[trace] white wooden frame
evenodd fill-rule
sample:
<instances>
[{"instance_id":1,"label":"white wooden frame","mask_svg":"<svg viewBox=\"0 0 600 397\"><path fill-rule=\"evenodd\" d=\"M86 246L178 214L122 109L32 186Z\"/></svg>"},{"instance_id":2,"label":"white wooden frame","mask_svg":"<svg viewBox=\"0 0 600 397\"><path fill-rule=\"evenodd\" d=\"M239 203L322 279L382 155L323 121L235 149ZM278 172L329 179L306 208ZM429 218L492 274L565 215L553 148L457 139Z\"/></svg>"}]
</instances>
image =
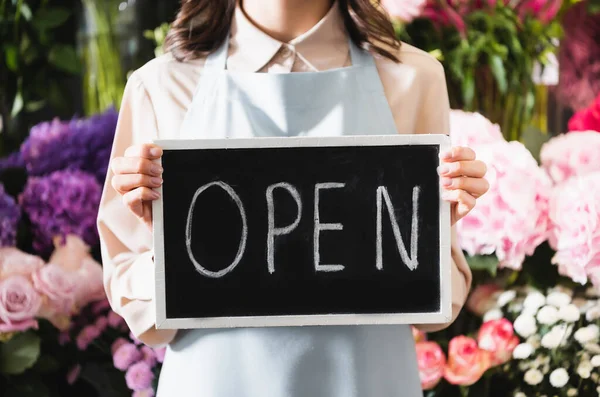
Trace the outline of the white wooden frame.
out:
<instances>
[{"instance_id":1,"label":"white wooden frame","mask_svg":"<svg viewBox=\"0 0 600 397\"><path fill-rule=\"evenodd\" d=\"M153 202L153 214L155 278L156 327L160 329L259 327L327 325L386 324L427 324L448 323L452 317L451 292L451 243L450 204L440 199L440 272L441 306L438 311L425 313L389 314L351 314L307 315L197 318L167 318L166 313L165 269L162 188L158 188L161 198ZM253 148L300 147L392 146L421 145L438 145L441 152L450 148L450 140L448 136L439 134L423 135L346 136L336 137L290 137L238 139L158 140L153 141L165 150L173 150ZM443 190L440 184L440 197Z\"/></svg>"}]
</instances>

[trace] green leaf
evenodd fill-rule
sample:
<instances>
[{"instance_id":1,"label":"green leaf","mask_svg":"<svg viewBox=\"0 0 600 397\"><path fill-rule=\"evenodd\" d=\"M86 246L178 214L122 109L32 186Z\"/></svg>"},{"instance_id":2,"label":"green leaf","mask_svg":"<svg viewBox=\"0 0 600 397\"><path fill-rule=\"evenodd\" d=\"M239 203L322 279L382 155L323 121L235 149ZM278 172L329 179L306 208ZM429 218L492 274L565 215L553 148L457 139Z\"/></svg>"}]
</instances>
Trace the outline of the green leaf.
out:
<instances>
[{"instance_id":1,"label":"green leaf","mask_svg":"<svg viewBox=\"0 0 600 397\"><path fill-rule=\"evenodd\" d=\"M56 8L43 8L38 11L35 15L33 20L33 24L38 30L42 30L55 28L65 23L69 18L71 14L71 11L65 8L54 7Z\"/></svg>"},{"instance_id":2,"label":"green leaf","mask_svg":"<svg viewBox=\"0 0 600 397\"><path fill-rule=\"evenodd\" d=\"M494 255L477 255L473 256L467 256L467 261L471 269L474 270L486 271L493 277L497 276L496 275L499 262L498 258Z\"/></svg>"},{"instance_id":3,"label":"green leaf","mask_svg":"<svg viewBox=\"0 0 600 397\"><path fill-rule=\"evenodd\" d=\"M21 111L23 109L24 103L23 97L21 92L19 91L18 91L15 96L13 103L13 106L11 112L11 117L13 118L17 116Z\"/></svg>"},{"instance_id":4,"label":"green leaf","mask_svg":"<svg viewBox=\"0 0 600 397\"><path fill-rule=\"evenodd\" d=\"M18 334L7 342L0 345L0 373L4 373L12 375L21 374L34 365L40 354L40 345L41 341L38 336L30 332Z\"/></svg>"},{"instance_id":5,"label":"green leaf","mask_svg":"<svg viewBox=\"0 0 600 397\"><path fill-rule=\"evenodd\" d=\"M474 77L472 72L466 73L464 78L462 82L462 89L464 102L466 107L469 108L472 106L475 93L475 84Z\"/></svg>"},{"instance_id":6,"label":"green leaf","mask_svg":"<svg viewBox=\"0 0 600 397\"><path fill-rule=\"evenodd\" d=\"M5 59L8 69L14 72L18 71L18 49L15 45L9 44L8 43L5 47Z\"/></svg>"},{"instance_id":7,"label":"green leaf","mask_svg":"<svg viewBox=\"0 0 600 397\"><path fill-rule=\"evenodd\" d=\"M47 354L45 355L41 355L38 360L35 364L33 368L36 371L42 373L56 372L61 369L60 364L58 360L52 356Z\"/></svg>"},{"instance_id":8,"label":"green leaf","mask_svg":"<svg viewBox=\"0 0 600 397\"><path fill-rule=\"evenodd\" d=\"M535 159L539 162L539 154L543 145L551 138L551 135L531 126L524 129L521 136L521 140L522 142L532 154Z\"/></svg>"},{"instance_id":9,"label":"green leaf","mask_svg":"<svg viewBox=\"0 0 600 397\"><path fill-rule=\"evenodd\" d=\"M32 12L30 8L27 3L21 2L20 2L18 10L18 14L19 12L21 16L22 15L25 20L30 21L32 17Z\"/></svg>"},{"instance_id":10,"label":"green leaf","mask_svg":"<svg viewBox=\"0 0 600 397\"><path fill-rule=\"evenodd\" d=\"M498 55L490 55L489 59L490 61L490 68L493 75L498 85L499 90L503 94L507 92L507 87L506 70L505 70L502 58Z\"/></svg>"},{"instance_id":11,"label":"green leaf","mask_svg":"<svg viewBox=\"0 0 600 397\"><path fill-rule=\"evenodd\" d=\"M28 102L25 106L25 110L28 112L34 112L39 110L43 108L46 104L46 100L40 100L38 101L32 101Z\"/></svg>"},{"instance_id":12,"label":"green leaf","mask_svg":"<svg viewBox=\"0 0 600 397\"><path fill-rule=\"evenodd\" d=\"M74 74L78 74L81 68L80 61L73 47L66 45L55 45L50 51L48 57L48 61L55 67L66 72Z\"/></svg>"}]
</instances>

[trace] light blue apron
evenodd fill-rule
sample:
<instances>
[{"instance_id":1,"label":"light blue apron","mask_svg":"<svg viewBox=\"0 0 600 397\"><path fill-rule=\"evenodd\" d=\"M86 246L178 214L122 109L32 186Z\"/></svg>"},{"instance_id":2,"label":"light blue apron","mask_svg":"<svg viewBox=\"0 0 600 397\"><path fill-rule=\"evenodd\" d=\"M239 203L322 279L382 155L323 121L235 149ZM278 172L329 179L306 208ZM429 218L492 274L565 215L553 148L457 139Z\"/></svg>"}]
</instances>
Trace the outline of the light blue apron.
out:
<instances>
[{"instance_id":1,"label":"light blue apron","mask_svg":"<svg viewBox=\"0 0 600 397\"><path fill-rule=\"evenodd\" d=\"M412 334L408 326L379 326L345 326L258 328L211 330L181 330L168 348L159 381L158 397L422 397ZM239 73L226 70L228 41L208 57L195 94L179 134L180 139L242 138L272 136L324 136L397 134L396 128L372 55L350 43L351 67L312 73Z\"/></svg>"}]
</instances>

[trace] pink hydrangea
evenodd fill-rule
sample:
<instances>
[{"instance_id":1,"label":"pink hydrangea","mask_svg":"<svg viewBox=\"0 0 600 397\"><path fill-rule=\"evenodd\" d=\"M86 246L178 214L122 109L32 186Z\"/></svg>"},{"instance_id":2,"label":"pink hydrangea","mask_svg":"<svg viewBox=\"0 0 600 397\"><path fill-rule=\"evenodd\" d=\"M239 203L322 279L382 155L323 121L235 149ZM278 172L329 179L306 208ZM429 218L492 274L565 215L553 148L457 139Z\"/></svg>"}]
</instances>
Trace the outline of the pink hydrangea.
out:
<instances>
[{"instance_id":1,"label":"pink hydrangea","mask_svg":"<svg viewBox=\"0 0 600 397\"><path fill-rule=\"evenodd\" d=\"M593 172L600 171L600 133L592 131L584 131L586 132L569 133L559 135L553 138L542 147L540 158L544 168L555 183L559 183L577 175L584 175Z\"/></svg>"},{"instance_id":2,"label":"pink hydrangea","mask_svg":"<svg viewBox=\"0 0 600 397\"><path fill-rule=\"evenodd\" d=\"M140 390L144 390L150 388L154 379L154 374L150 366L144 361L140 361L130 366L125 375L126 384L130 389L135 391Z\"/></svg>"},{"instance_id":3,"label":"pink hydrangea","mask_svg":"<svg viewBox=\"0 0 600 397\"><path fill-rule=\"evenodd\" d=\"M548 203L551 187L550 179L537 163L525 146L518 142L499 141L491 144L479 145L474 148L479 159L486 163L488 170L486 177L490 184L490 190L478 200L476 207L464 218L458 222L457 227L462 247L469 255L487 255L495 253L499 260L499 266L519 270L526 256L533 254L535 248L548 238Z\"/></svg>"},{"instance_id":4,"label":"pink hydrangea","mask_svg":"<svg viewBox=\"0 0 600 397\"><path fill-rule=\"evenodd\" d=\"M0 247L0 280L5 279L13 275L20 275L28 277L32 274L31 273L44 266L44 261L39 257L25 253L14 247Z\"/></svg>"},{"instance_id":5,"label":"pink hydrangea","mask_svg":"<svg viewBox=\"0 0 600 397\"><path fill-rule=\"evenodd\" d=\"M428 0L381 0L381 5L388 13L392 18L397 19L405 23L408 23L421 16Z\"/></svg>"},{"instance_id":6,"label":"pink hydrangea","mask_svg":"<svg viewBox=\"0 0 600 397\"><path fill-rule=\"evenodd\" d=\"M492 143L500 141L505 141L499 125L493 123L479 113L473 113L460 110L452 110L450 113L450 135L453 146L464 146L471 147L475 145Z\"/></svg>"},{"instance_id":7,"label":"pink hydrangea","mask_svg":"<svg viewBox=\"0 0 600 397\"><path fill-rule=\"evenodd\" d=\"M123 371L127 370L133 363L137 362L142 359L142 354L135 344L130 343L126 343L118 347L113 355L113 363L116 368Z\"/></svg>"},{"instance_id":8,"label":"pink hydrangea","mask_svg":"<svg viewBox=\"0 0 600 397\"><path fill-rule=\"evenodd\" d=\"M550 245L557 251L551 262L558 265L560 273L582 284L587 282L589 277L596 288L600 289L600 171L583 176L572 178L562 184L556 186L550 199L550 214L551 226Z\"/></svg>"}]
</instances>

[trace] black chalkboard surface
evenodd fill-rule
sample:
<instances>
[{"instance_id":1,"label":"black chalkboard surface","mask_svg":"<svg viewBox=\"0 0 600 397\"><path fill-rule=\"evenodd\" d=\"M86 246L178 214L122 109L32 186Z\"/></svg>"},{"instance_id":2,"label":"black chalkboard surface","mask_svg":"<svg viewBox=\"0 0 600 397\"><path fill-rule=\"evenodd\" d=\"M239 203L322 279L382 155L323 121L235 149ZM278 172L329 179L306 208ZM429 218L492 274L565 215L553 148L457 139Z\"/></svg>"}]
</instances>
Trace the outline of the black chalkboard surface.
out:
<instances>
[{"instance_id":1,"label":"black chalkboard surface","mask_svg":"<svg viewBox=\"0 0 600 397\"><path fill-rule=\"evenodd\" d=\"M446 135L399 135L389 136L315 138L262 138L243 140L193 140L155 141L165 150L161 161L164 169L161 197L153 206L156 274L156 311L158 328L204 328L270 326L415 323L446 322L451 317L449 204L440 200L440 187L438 174L439 152L450 145Z\"/></svg>"}]
</instances>

